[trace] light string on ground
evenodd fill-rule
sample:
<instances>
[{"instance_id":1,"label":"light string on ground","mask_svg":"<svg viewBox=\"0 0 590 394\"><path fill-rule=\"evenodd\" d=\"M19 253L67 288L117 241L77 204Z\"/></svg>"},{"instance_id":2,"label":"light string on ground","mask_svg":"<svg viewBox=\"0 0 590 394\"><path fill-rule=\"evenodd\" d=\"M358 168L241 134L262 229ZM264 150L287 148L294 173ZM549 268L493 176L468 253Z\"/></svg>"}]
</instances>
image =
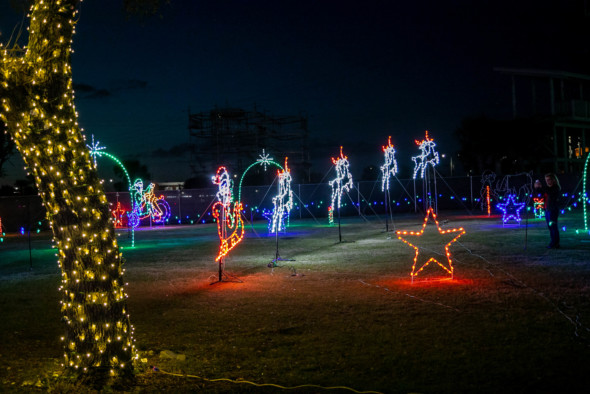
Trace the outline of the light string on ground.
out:
<instances>
[{"instance_id":1,"label":"light string on ground","mask_svg":"<svg viewBox=\"0 0 590 394\"><path fill-rule=\"evenodd\" d=\"M460 310L454 307L438 302L426 300L408 293L399 292L393 291L386 287L374 284L368 283L360 279L358 279L359 282L367 286L379 288L391 293L396 294L402 294L410 298L412 298L424 303L434 304L437 305L453 310L457 312L461 312Z\"/></svg>"},{"instance_id":2,"label":"light string on ground","mask_svg":"<svg viewBox=\"0 0 590 394\"><path fill-rule=\"evenodd\" d=\"M226 378L218 378L210 379L195 375L173 373L165 371L156 367L151 367L152 371L172 376L187 378L194 378L214 383L219 382L226 382L236 384L246 384L258 387L273 387L285 390L294 390L302 388L316 388L324 390L347 390L359 394L384 394L377 391L361 391L345 386L324 386L313 384L305 384L294 386L284 386L272 383L257 383L245 380L237 380Z\"/></svg>"}]
</instances>

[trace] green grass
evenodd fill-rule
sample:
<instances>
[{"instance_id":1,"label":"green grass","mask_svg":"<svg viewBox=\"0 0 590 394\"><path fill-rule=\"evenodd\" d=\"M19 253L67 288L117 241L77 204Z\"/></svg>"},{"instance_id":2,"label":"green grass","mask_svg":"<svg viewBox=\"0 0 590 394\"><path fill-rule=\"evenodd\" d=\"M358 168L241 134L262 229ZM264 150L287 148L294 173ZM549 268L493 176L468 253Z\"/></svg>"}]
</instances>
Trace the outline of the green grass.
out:
<instances>
[{"instance_id":1,"label":"green grass","mask_svg":"<svg viewBox=\"0 0 590 394\"><path fill-rule=\"evenodd\" d=\"M590 383L590 293L589 238L569 231L562 234L562 250L545 250L549 235L542 221L534 220L520 226L502 226L497 218L466 218L442 213L440 217L443 228L463 226L468 232L451 247L455 270L453 281L435 279L442 271L429 269L412 284L409 277L414 250L384 231L384 224L374 219L342 218L342 243L338 243L338 228L295 219L288 233L279 238L280 257L295 260L279 262L280 267L266 267L275 256L275 237L266 235L265 222L247 228L247 236L226 261L226 271L242 283L235 281L212 284L217 278L216 256L218 240L214 224L136 231L137 248L130 249L126 232L121 233L132 322L141 359L134 392L281 392L278 388L202 380L222 378L288 386L312 384L396 393L585 392ZM47 236L35 239L33 268L30 272L26 240L12 237L0 246L0 366L0 391L79 391L83 388L55 378L61 353L59 338L63 329L59 314L58 293L59 275ZM423 219L419 216L395 217L395 229L419 230ZM435 255L442 247L436 233L425 235L422 247ZM568 214L560 223L574 229L581 218ZM185 356L183 361L159 356L164 349ZM318 392L318 388L306 387L294 392ZM157 366L161 372L153 372L148 366Z\"/></svg>"}]
</instances>

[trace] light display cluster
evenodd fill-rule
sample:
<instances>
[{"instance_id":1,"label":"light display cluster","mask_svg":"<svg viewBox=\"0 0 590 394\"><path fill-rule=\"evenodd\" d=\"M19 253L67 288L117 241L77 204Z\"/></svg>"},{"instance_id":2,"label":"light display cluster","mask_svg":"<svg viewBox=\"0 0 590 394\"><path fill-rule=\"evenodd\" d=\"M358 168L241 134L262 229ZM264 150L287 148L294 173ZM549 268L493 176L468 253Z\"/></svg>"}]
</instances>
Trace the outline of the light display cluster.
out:
<instances>
[{"instance_id":1,"label":"light display cluster","mask_svg":"<svg viewBox=\"0 0 590 394\"><path fill-rule=\"evenodd\" d=\"M424 178L425 172L429 165L433 167L439 164L439 157L438 153L435 149L436 145L433 140L429 138L427 130L424 139L420 141L416 140L415 142L418 146L421 153L417 156L412 157L412 161L414 161L415 165L413 175L413 179L416 179L419 173L420 178Z\"/></svg>"},{"instance_id":2,"label":"light display cluster","mask_svg":"<svg viewBox=\"0 0 590 394\"><path fill-rule=\"evenodd\" d=\"M241 218L242 205L240 201L234 203L233 198L233 183L225 167L220 167L217 171L216 175L212 178L214 184L218 185L217 197L218 201L213 205L212 210L214 218L216 219L220 244L219 252L216 258L216 262L221 262L226 255L242 241L244 234L244 226L242 216Z\"/></svg>"},{"instance_id":3,"label":"light display cluster","mask_svg":"<svg viewBox=\"0 0 590 394\"><path fill-rule=\"evenodd\" d=\"M74 373L83 374L93 373L116 377L132 375L132 364L135 354L123 280L122 260L102 183L95 171L77 121L70 67L71 45L76 21L78 0L35 0L31 7L28 45L24 49L0 46L0 116L34 178L53 232L61 275L61 309L67 332L62 338L64 346L64 366Z\"/></svg>"},{"instance_id":4,"label":"light display cluster","mask_svg":"<svg viewBox=\"0 0 590 394\"><path fill-rule=\"evenodd\" d=\"M544 218L545 216L544 203L544 198L542 197L533 197L533 208L534 216L537 218Z\"/></svg>"},{"instance_id":5,"label":"light display cluster","mask_svg":"<svg viewBox=\"0 0 590 394\"><path fill-rule=\"evenodd\" d=\"M272 229L273 224L274 209L272 210L268 210L263 208L261 213L264 218L268 221L268 230L269 234L275 233ZM283 229L286 229L289 218L289 212L285 211L281 220Z\"/></svg>"},{"instance_id":6,"label":"light display cluster","mask_svg":"<svg viewBox=\"0 0 590 394\"><path fill-rule=\"evenodd\" d=\"M288 158L285 158L285 165L283 170L278 172L278 194L272 199L274 207L271 221L270 232L273 233L278 232L285 229L285 219L288 219L290 210L293 208L293 194L291 188L291 183L292 179L287 162Z\"/></svg>"},{"instance_id":7,"label":"light display cluster","mask_svg":"<svg viewBox=\"0 0 590 394\"><path fill-rule=\"evenodd\" d=\"M332 158L332 161L335 167L336 174L336 178L330 181L329 184L332 188L331 203L328 209L330 223L334 222L333 218L334 210L337 209L339 210L341 206L341 197L344 193L349 191L353 186L352 175L349 170L349 164L348 157L343 154L343 149L341 145L340 150L340 156L336 158Z\"/></svg>"},{"instance_id":8,"label":"light display cluster","mask_svg":"<svg viewBox=\"0 0 590 394\"><path fill-rule=\"evenodd\" d=\"M259 158L253 163L249 166L245 170L240 178L238 189L238 201L242 201L241 196L242 184L245 177L252 168L258 165L262 165L266 172L267 166L272 165L276 167L281 170L284 170L282 166L278 163L274 161L274 159L268 155L263 148L263 153L259 155Z\"/></svg>"},{"instance_id":9,"label":"light display cluster","mask_svg":"<svg viewBox=\"0 0 590 394\"><path fill-rule=\"evenodd\" d=\"M390 182L390 177L397 175L397 162L395 158L395 151L394 147L391 143L391 136L389 136L388 141L388 145L382 147L384 153L385 159L384 164L380 167L382 174L382 191L389 190Z\"/></svg>"},{"instance_id":10,"label":"light display cluster","mask_svg":"<svg viewBox=\"0 0 590 394\"><path fill-rule=\"evenodd\" d=\"M92 142L90 145L86 145L93 160L95 169L97 166L97 160L96 162L97 157L105 157L109 158L115 162L121 169L125 175L127 181L128 187L130 191L132 186L131 179L128 172L126 168L120 160L115 156L109 153L103 151L107 148L100 145L99 141L94 142L94 135L92 135Z\"/></svg>"},{"instance_id":11,"label":"light display cluster","mask_svg":"<svg viewBox=\"0 0 590 394\"><path fill-rule=\"evenodd\" d=\"M255 162L248 166L240 178L238 190L238 200L241 204L241 193L243 180L248 172L255 166L262 165L266 171L268 165L273 165L279 169L278 174L279 186L278 195L272 199L274 208L271 212L264 209L262 215L269 220L269 232L273 233L285 229L286 218L288 222L289 213L293 206L293 201L291 187L292 178L289 170L287 166L287 158L285 158L285 169L278 163L263 149L263 151Z\"/></svg>"},{"instance_id":12,"label":"light display cluster","mask_svg":"<svg viewBox=\"0 0 590 394\"><path fill-rule=\"evenodd\" d=\"M503 218L502 216L503 223L507 223L510 220L514 220L520 224L521 219L520 215L521 210L525 207L526 203L520 203L516 202L516 195L510 194L506 202L504 203L499 203L495 206L503 212Z\"/></svg>"},{"instance_id":13,"label":"light display cluster","mask_svg":"<svg viewBox=\"0 0 590 394\"><path fill-rule=\"evenodd\" d=\"M90 145L86 145L93 160L95 170L97 167L97 157L106 157L114 161L119 167L123 172L127 180L127 183L130 195L133 196L132 186L131 181L129 174L127 170L123 164L118 158L111 154L104 151L107 148L100 145L99 141L94 141L94 135L92 135L92 141ZM135 247L135 227L139 224L139 220L138 216L134 216L133 220L137 222L136 226L130 226L131 230L131 248ZM115 217L115 227L122 227L123 218L121 216L118 221L116 215L113 211L112 213ZM128 215L138 211L134 205L133 197L131 200L132 208ZM129 220L126 221L129 223Z\"/></svg>"},{"instance_id":14,"label":"light display cluster","mask_svg":"<svg viewBox=\"0 0 590 394\"><path fill-rule=\"evenodd\" d=\"M2 220L0 216L0 242L3 242L4 240L5 234L2 224Z\"/></svg>"},{"instance_id":15,"label":"light display cluster","mask_svg":"<svg viewBox=\"0 0 590 394\"><path fill-rule=\"evenodd\" d=\"M154 193L155 184L151 183L144 189L142 180L137 179L131 188L132 206L132 211L128 215L128 225L131 227L136 228L139 224L141 220L149 217L154 223L161 224L166 223L170 216L171 212L169 204L166 201L163 195L156 197Z\"/></svg>"},{"instance_id":16,"label":"light display cluster","mask_svg":"<svg viewBox=\"0 0 590 394\"><path fill-rule=\"evenodd\" d=\"M462 227L445 230L443 230L440 226L433 208L429 207L426 214L421 230L417 232L400 230L396 232L397 237L406 244L414 248L415 252L412 268L410 275L412 280L431 263L435 263L439 266L453 278L454 272L450 251L449 249L452 243L456 242L458 238L465 234L465 231ZM422 236L426 227L430 217L434 220L439 234L443 235L457 233L450 241L446 243L444 247L446 262L439 261L434 257L430 257L425 261L419 259L420 253L420 248L406 238L417 237Z\"/></svg>"},{"instance_id":17,"label":"light display cluster","mask_svg":"<svg viewBox=\"0 0 590 394\"><path fill-rule=\"evenodd\" d=\"M114 224L116 228L120 228L124 226L124 221L125 213L127 212L122 206L120 202L117 202L117 205L115 209L110 211L112 213L114 220Z\"/></svg>"}]
</instances>

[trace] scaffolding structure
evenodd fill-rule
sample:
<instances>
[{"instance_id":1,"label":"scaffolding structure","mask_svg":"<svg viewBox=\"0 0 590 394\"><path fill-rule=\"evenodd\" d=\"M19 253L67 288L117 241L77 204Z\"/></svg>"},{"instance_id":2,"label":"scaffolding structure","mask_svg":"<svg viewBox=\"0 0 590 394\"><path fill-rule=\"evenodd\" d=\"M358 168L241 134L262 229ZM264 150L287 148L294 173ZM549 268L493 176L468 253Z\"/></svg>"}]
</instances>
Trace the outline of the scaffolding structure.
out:
<instances>
[{"instance_id":1,"label":"scaffolding structure","mask_svg":"<svg viewBox=\"0 0 590 394\"><path fill-rule=\"evenodd\" d=\"M194 113L189 112L189 123L188 127L191 145L190 165L193 175L211 175L221 165L230 167L235 174L241 172L259 157L263 150L272 156L276 161L281 162L285 157L289 157L289 166L299 181L304 182L309 180L311 166L308 143L308 121L305 115L291 116L275 116L256 110L247 110L240 108L216 108L209 111Z\"/></svg>"}]
</instances>

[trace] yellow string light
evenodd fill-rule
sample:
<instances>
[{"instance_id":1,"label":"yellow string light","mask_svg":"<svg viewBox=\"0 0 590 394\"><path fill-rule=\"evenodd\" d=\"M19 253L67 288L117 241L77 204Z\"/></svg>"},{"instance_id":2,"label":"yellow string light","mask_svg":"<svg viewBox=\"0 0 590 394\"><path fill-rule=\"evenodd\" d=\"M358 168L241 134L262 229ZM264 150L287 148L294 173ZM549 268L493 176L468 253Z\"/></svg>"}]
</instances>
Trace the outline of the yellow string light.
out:
<instances>
[{"instance_id":1,"label":"yellow string light","mask_svg":"<svg viewBox=\"0 0 590 394\"><path fill-rule=\"evenodd\" d=\"M126 307L121 254L117 245L112 221L102 183L94 169L77 121L70 66L71 46L77 18L79 0L35 0L30 9L29 44L24 48L0 46L0 115L35 181L47 213L57 248L57 261L62 273L60 306L67 333L62 339L65 351L63 365L79 371L106 369L114 376L130 374L132 369L130 361L136 357L133 345L132 329Z\"/></svg>"},{"instance_id":2,"label":"yellow string light","mask_svg":"<svg viewBox=\"0 0 590 394\"><path fill-rule=\"evenodd\" d=\"M345 390L360 394L382 394L381 392L375 391L361 391L345 386L324 386L313 384L305 384L294 386L284 386L272 383L257 383L245 380L237 380L226 378L209 379L195 375L171 373L154 367L153 370L160 373L172 376L188 378L194 378L214 383L217 382L227 382L235 384L245 384L257 387L272 387L287 390L293 390L303 388L313 388L325 390Z\"/></svg>"}]
</instances>

